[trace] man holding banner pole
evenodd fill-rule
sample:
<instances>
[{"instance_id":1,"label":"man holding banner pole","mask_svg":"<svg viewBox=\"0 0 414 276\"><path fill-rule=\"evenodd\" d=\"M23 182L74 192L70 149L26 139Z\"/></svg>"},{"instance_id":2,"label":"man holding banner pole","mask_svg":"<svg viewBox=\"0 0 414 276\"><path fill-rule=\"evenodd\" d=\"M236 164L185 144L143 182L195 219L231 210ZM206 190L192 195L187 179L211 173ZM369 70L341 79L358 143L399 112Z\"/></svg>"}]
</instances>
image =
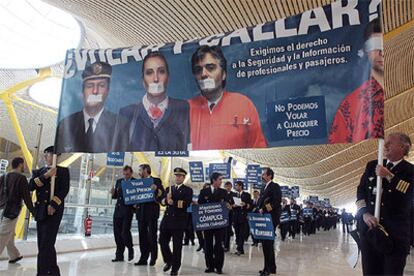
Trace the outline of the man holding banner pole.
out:
<instances>
[{"instance_id":1,"label":"man holding banner pole","mask_svg":"<svg viewBox=\"0 0 414 276\"><path fill-rule=\"evenodd\" d=\"M409 254L410 230L410 216L413 193L414 175L414 166L403 158L409 154L412 144L409 136L403 133L391 133L385 141L385 159L378 164L377 159L368 163L357 190L357 199L356 204L358 209L357 216L360 245L362 256L363 275L403 275L407 255ZM382 147L380 142L379 155L382 158ZM377 177L381 182L376 183Z\"/></svg>"},{"instance_id":2,"label":"man holding banner pole","mask_svg":"<svg viewBox=\"0 0 414 276\"><path fill-rule=\"evenodd\" d=\"M222 274L222 270L224 263L224 258L225 258L223 246L224 238L226 227L221 228L206 230L204 232L204 247L206 267L205 273L211 273L215 271L218 274ZM201 190L198 200L198 204L214 203L219 202L228 202L227 197L227 193L225 189L220 188L222 183L223 176L217 172L213 172L210 177L211 185L210 187L207 187Z\"/></svg>"},{"instance_id":3,"label":"man holding banner pole","mask_svg":"<svg viewBox=\"0 0 414 276\"><path fill-rule=\"evenodd\" d=\"M160 227L160 236L159 240L161 251L165 264L163 270L166 272L171 269L171 275L177 275L181 265L182 248L184 231L187 227L189 218L187 213L187 209L192 203L193 190L189 187L183 184L187 173L183 168L174 168L175 181L175 185L167 187L166 192L166 196L161 200L161 204L165 205L166 209ZM173 244L173 248L172 253L169 244L172 238Z\"/></svg>"},{"instance_id":4,"label":"man holding banner pole","mask_svg":"<svg viewBox=\"0 0 414 276\"><path fill-rule=\"evenodd\" d=\"M58 231L62 218L64 210L64 200L69 191L70 185L70 177L68 168L56 166L57 158L54 147L50 146L44 150L44 157L46 166L37 170L33 170L29 185L31 191L36 191L36 196L37 200L35 204L34 218L37 222L37 242L38 246L37 269L37 275L60 275L60 271L57 262L55 244Z\"/></svg>"},{"instance_id":5,"label":"man holding banner pole","mask_svg":"<svg viewBox=\"0 0 414 276\"><path fill-rule=\"evenodd\" d=\"M281 204L282 196L280 187L277 183L273 182L274 172L271 168L267 168L263 168L262 175L263 186L261 191L260 196L258 203L258 209L261 214L265 214L267 213L271 214L273 226L273 232L276 228L278 226L281 212ZM264 268L258 272L261 274L259 275L264 276L272 274L276 274L276 260L274 250L274 240L262 240L264 260Z\"/></svg>"},{"instance_id":6,"label":"man holding banner pole","mask_svg":"<svg viewBox=\"0 0 414 276\"><path fill-rule=\"evenodd\" d=\"M157 178L151 176L151 167L147 164L140 164L138 173L141 178L153 178L153 183L151 188L154 192L155 201L137 204L136 217L138 221L139 239L139 243L141 254L139 261L134 264L140 266L147 265L148 258L150 257L150 266L154 266L156 262L158 254L157 237L158 226L157 222L159 217L160 209L159 203L164 195L164 189L162 185L161 179Z\"/></svg>"}]
</instances>

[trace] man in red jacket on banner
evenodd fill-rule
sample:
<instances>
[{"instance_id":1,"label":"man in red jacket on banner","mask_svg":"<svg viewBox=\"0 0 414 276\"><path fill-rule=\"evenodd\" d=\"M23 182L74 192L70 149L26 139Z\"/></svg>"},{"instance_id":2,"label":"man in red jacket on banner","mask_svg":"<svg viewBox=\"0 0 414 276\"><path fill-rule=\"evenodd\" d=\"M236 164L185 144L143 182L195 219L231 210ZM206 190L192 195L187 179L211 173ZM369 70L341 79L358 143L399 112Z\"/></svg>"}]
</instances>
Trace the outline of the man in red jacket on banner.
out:
<instances>
[{"instance_id":1,"label":"man in red jacket on banner","mask_svg":"<svg viewBox=\"0 0 414 276\"><path fill-rule=\"evenodd\" d=\"M367 26L364 33L365 43L365 52L367 53L371 66L370 78L343 100L337 111L332 124L329 135L329 143L348 143L357 142L371 138L380 138L384 136L384 92L383 88L384 78L384 62L382 33L380 20L377 18L370 22Z\"/></svg>"}]
</instances>

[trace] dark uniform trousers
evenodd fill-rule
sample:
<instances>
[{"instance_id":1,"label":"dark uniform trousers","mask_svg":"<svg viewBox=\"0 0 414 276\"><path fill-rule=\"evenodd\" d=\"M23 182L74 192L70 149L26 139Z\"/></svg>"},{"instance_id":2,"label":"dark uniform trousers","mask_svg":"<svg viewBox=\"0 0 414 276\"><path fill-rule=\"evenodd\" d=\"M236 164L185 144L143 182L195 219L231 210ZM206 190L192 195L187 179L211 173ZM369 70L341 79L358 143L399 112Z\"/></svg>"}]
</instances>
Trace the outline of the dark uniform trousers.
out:
<instances>
[{"instance_id":1,"label":"dark uniform trousers","mask_svg":"<svg viewBox=\"0 0 414 276\"><path fill-rule=\"evenodd\" d=\"M123 260L125 248L128 248L129 252L133 250L133 243L131 231L131 227L133 215L133 211L132 206L126 206L123 198L122 185L122 179L118 179L115 185L115 192L112 197L113 199L117 199L114 212L113 223L113 228L116 245L116 259Z\"/></svg>"},{"instance_id":2,"label":"dark uniform trousers","mask_svg":"<svg viewBox=\"0 0 414 276\"><path fill-rule=\"evenodd\" d=\"M252 203L250 194L246 192L242 192L241 194L235 193L234 197L240 198L245 205L243 206L238 206L233 209L233 223L235 231L236 238L237 252L244 252L244 244L246 237L248 237L249 230L247 216L248 211L252 210Z\"/></svg>"},{"instance_id":3,"label":"dark uniform trousers","mask_svg":"<svg viewBox=\"0 0 414 276\"><path fill-rule=\"evenodd\" d=\"M292 205L291 208L292 212L294 209L296 212L296 219L290 221L290 225L289 234L294 239L296 235L297 234L299 233L298 228L299 228L299 224L298 219L300 212L300 207L296 204Z\"/></svg>"},{"instance_id":4,"label":"dark uniform trousers","mask_svg":"<svg viewBox=\"0 0 414 276\"><path fill-rule=\"evenodd\" d=\"M284 241L289 230L290 226L290 222L289 220L287 221L280 222L280 229L281 237L282 241ZM290 212L290 207L291 206L287 205L282 208L282 213L284 212L288 217L290 220L291 210Z\"/></svg>"},{"instance_id":5,"label":"dark uniform trousers","mask_svg":"<svg viewBox=\"0 0 414 276\"><path fill-rule=\"evenodd\" d=\"M226 229L227 228L220 228L218 229L204 230L204 246L206 267L209 269L213 269L222 270L224 263L224 252L223 245ZM199 195L198 202L200 204L219 202L228 202L227 191L223 189L219 188L213 192L210 187L201 190Z\"/></svg>"},{"instance_id":6,"label":"dark uniform trousers","mask_svg":"<svg viewBox=\"0 0 414 276\"><path fill-rule=\"evenodd\" d=\"M173 203L172 205L168 205L166 197L162 200L163 205L167 206L160 228L160 237L159 241L162 255L165 263L172 265L172 271L177 273L181 265L183 237L185 231L188 225L188 218L187 207L189 207L192 201L193 192L191 188L182 184L179 188L175 186L172 187L172 197ZM169 244L172 238L173 244L173 251L171 251ZM165 195L169 194L170 187L167 187Z\"/></svg>"},{"instance_id":7,"label":"dark uniform trousers","mask_svg":"<svg viewBox=\"0 0 414 276\"><path fill-rule=\"evenodd\" d=\"M193 242L194 242L195 235L194 232L192 221L192 213L188 213L187 216L188 216L187 221L187 225L184 234L184 244L188 244L190 241Z\"/></svg>"},{"instance_id":8,"label":"dark uniform trousers","mask_svg":"<svg viewBox=\"0 0 414 276\"><path fill-rule=\"evenodd\" d=\"M37 276L52 275L57 276L61 274L57 263L55 244L57 235L64 211L64 199L69 191L70 181L69 169L57 166L54 197L50 201L50 178L46 179L44 175L49 169L45 167L38 170L33 170L31 179L29 183L29 187L31 191L36 191L37 202L35 204L34 216L37 222L37 243L38 247L37 268ZM47 210L49 205L53 207L56 211L53 215L48 215Z\"/></svg>"},{"instance_id":9,"label":"dark uniform trousers","mask_svg":"<svg viewBox=\"0 0 414 276\"><path fill-rule=\"evenodd\" d=\"M159 203L164 195L164 189L161 182L160 178L153 178L154 184L158 187L154 192L155 202L143 203L138 205L136 212L136 216L138 223L139 241L139 245L141 253L140 260L138 261L147 262L151 254L151 261L156 261L158 254L157 237L158 225L158 221L160 209Z\"/></svg>"},{"instance_id":10,"label":"dark uniform trousers","mask_svg":"<svg viewBox=\"0 0 414 276\"><path fill-rule=\"evenodd\" d=\"M226 228L225 234L224 237L224 248L228 250L230 249L230 243L231 237L233 234L233 228L232 230L233 224L233 211L231 208L229 211L229 224ZM233 197L237 196L236 195L236 193L231 191L232 192L227 192L227 202L232 206L234 203Z\"/></svg>"},{"instance_id":11,"label":"dark uniform trousers","mask_svg":"<svg viewBox=\"0 0 414 276\"><path fill-rule=\"evenodd\" d=\"M279 223L281 208L281 192L280 187L277 183L271 182L267 185L263 185L258 202L258 209L263 211L263 213L271 213L274 231ZM264 258L264 266L263 270L269 273L276 273L276 262L274 248L274 240L262 240L262 246Z\"/></svg>"},{"instance_id":12,"label":"dark uniform trousers","mask_svg":"<svg viewBox=\"0 0 414 276\"><path fill-rule=\"evenodd\" d=\"M376 250L367 240L366 235L368 227L363 220L363 214L367 212L373 215L374 211L376 191L374 192L376 185L375 169L377 162L376 160L368 163L357 190L357 200L356 204L358 209L357 215L358 223L357 228L360 234L363 275L403 275L407 256L409 252L409 219L411 208L413 194L414 176L414 166L407 161L403 160L392 168L390 169L394 176L389 183L388 179L383 179L383 189L381 201L380 216L380 224L384 227L393 243L393 248L389 254L384 254ZM384 167L386 162L384 159Z\"/></svg>"}]
</instances>

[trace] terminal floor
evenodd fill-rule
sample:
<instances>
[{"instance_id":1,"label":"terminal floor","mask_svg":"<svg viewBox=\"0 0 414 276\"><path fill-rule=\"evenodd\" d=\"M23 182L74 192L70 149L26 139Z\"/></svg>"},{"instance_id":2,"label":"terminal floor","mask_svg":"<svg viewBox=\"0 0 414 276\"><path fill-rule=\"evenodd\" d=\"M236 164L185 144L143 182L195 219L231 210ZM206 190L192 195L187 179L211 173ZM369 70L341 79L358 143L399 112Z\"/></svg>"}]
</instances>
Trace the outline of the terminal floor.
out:
<instances>
[{"instance_id":1,"label":"terminal floor","mask_svg":"<svg viewBox=\"0 0 414 276\"><path fill-rule=\"evenodd\" d=\"M328 275L341 276L362 275L361 270L360 259L356 268L351 268L347 261L347 257L357 250L356 245L350 236L342 234L339 228L328 232L321 231L311 236L301 236L293 240L289 239L284 242L277 239L275 248L277 256L277 275L316 275ZM126 275L170 275L161 271L164 265L160 253L155 267L135 267L132 262L112 263L111 260L114 256L114 249L106 249L74 253L58 254L58 261L62 276L72 276L79 275L83 276ZM245 249L245 255L239 256L231 253L226 253L223 271L225 275L258 275L258 270L263 268L263 257L261 247L251 247L250 239ZM216 275L214 274L204 274L205 265L204 254L196 251L197 246L183 246L183 262L179 275ZM24 259L17 264L11 265L6 261L0 261L0 275L9 276L31 276L36 274L36 258L30 257ZM414 258L411 254L407 259L405 275L414 275ZM139 246L135 245L136 261L139 256Z\"/></svg>"}]
</instances>

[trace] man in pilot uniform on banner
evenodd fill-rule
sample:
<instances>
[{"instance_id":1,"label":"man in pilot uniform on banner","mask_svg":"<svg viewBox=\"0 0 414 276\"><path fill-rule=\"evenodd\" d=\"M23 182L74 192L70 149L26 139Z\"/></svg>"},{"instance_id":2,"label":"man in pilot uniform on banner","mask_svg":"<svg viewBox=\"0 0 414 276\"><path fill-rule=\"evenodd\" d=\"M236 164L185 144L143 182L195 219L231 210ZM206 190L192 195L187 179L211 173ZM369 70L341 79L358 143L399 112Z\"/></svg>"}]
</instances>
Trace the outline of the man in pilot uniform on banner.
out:
<instances>
[{"instance_id":1,"label":"man in pilot uniform on banner","mask_svg":"<svg viewBox=\"0 0 414 276\"><path fill-rule=\"evenodd\" d=\"M357 190L357 219L358 223L357 227L360 238L360 245L362 256L362 266L364 275L403 275L406 263L406 259L410 249L410 214L412 206L413 194L414 172L414 166L403 158L409 154L412 143L408 135L401 133L391 133L385 141L385 149L384 153L386 158L383 162L383 165L378 165L376 159L368 163ZM374 218L376 194L376 176L382 177L382 191L380 211L380 219Z\"/></svg>"}]
</instances>

